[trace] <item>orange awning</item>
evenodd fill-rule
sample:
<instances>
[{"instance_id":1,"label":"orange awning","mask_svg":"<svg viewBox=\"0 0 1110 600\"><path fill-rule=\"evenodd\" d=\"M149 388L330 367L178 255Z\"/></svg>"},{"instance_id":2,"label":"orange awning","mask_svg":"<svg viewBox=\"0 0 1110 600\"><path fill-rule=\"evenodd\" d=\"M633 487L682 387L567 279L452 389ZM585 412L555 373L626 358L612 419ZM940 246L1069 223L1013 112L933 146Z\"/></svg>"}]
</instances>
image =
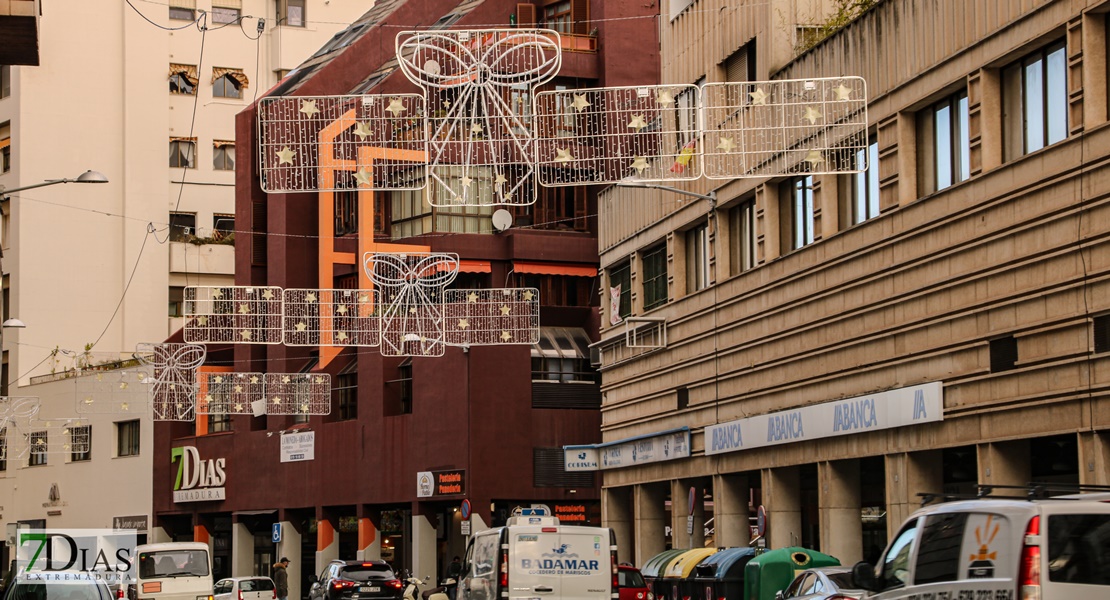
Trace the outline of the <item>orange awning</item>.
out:
<instances>
[{"instance_id":1,"label":"orange awning","mask_svg":"<svg viewBox=\"0 0 1110 600\"><path fill-rule=\"evenodd\" d=\"M598 273L598 268L595 266L589 266L576 264L560 263L543 263L514 261L514 271L518 273L545 275L553 275L587 277L595 277Z\"/></svg>"},{"instance_id":2,"label":"orange awning","mask_svg":"<svg viewBox=\"0 0 1110 600\"><path fill-rule=\"evenodd\" d=\"M492 273L491 263L489 261L475 260L459 260L459 272L478 273Z\"/></svg>"}]
</instances>

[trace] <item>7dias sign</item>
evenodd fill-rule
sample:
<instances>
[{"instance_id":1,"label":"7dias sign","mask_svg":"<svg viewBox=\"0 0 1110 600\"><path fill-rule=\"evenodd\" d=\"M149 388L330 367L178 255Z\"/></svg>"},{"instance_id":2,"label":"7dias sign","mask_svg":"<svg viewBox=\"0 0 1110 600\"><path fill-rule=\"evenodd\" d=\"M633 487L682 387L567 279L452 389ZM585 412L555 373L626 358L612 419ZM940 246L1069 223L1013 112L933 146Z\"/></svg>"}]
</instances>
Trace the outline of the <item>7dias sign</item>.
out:
<instances>
[{"instance_id":1,"label":"7dias sign","mask_svg":"<svg viewBox=\"0 0 1110 600\"><path fill-rule=\"evenodd\" d=\"M126 584L135 582L135 566L133 558L137 539L135 530L88 529L32 529L20 528L17 532L16 565L16 579L39 582L85 584L89 581L100 581L110 584Z\"/></svg>"},{"instance_id":2,"label":"7dias sign","mask_svg":"<svg viewBox=\"0 0 1110 600\"><path fill-rule=\"evenodd\" d=\"M174 503L213 501L226 500L226 495L224 486L226 479L224 458L202 459L197 448L193 446L171 448L171 462L177 463L177 473L174 486L173 499Z\"/></svg>"}]
</instances>

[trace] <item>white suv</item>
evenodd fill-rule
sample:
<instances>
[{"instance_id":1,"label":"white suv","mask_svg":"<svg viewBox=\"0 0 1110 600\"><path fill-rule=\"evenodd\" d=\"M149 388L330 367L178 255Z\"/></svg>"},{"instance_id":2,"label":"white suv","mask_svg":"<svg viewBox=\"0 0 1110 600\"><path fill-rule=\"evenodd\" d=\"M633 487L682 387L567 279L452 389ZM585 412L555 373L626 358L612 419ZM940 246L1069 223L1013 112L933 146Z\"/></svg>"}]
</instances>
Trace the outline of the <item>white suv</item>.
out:
<instances>
[{"instance_id":1,"label":"white suv","mask_svg":"<svg viewBox=\"0 0 1110 600\"><path fill-rule=\"evenodd\" d=\"M876 566L861 562L853 568L855 586L869 591L864 597L877 600L903 599L956 600L1048 600L1110 597L1110 494L1080 494L1072 496L1029 500L989 498L942 503L920 509L907 519Z\"/></svg>"}]
</instances>

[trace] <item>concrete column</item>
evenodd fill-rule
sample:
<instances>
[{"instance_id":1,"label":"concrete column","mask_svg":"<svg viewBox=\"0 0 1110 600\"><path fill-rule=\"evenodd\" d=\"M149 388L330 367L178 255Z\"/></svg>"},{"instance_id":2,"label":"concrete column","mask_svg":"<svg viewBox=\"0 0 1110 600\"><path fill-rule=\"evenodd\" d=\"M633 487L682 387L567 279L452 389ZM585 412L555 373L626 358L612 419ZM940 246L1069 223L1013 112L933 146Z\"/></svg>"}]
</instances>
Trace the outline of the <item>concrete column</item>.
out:
<instances>
[{"instance_id":1,"label":"concrete column","mask_svg":"<svg viewBox=\"0 0 1110 600\"><path fill-rule=\"evenodd\" d=\"M475 534L490 528L490 527L484 520L481 514L475 511L471 515L471 530L472 534Z\"/></svg>"},{"instance_id":2,"label":"concrete column","mask_svg":"<svg viewBox=\"0 0 1110 600\"><path fill-rule=\"evenodd\" d=\"M154 526L148 532L148 543L164 543L173 542L172 537L164 527Z\"/></svg>"},{"instance_id":3,"label":"concrete column","mask_svg":"<svg viewBox=\"0 0 1110 600\"><path fill-rule=\"evenodd\" d=\"M339 558L339 549L337 533L333 524L328 518L317 518L317 549L315 553L315 574L321 573L326 565L331 561ZM290 580L292 583L292 572L290 572Z\"/></svg>"},{"instance_id":4,"label":"concrete column","mask_svg":"<svg viewBox=\"0 0 1110 600\"><path fill-rule=\"evenodd\" d=\"M231 537L231 576L259 575L253 572L254 568L253 560L254 548L254 540L252 532L244 523L234 522L232 526Z\"/></svg>"},{"instance_id":5,"label":"concrete column","mask_svg":"<svg viewBox=\"0 0 1110 600\"><path fill-rule=\"evenodd\" d=\"M704 509L703 492L697 480L676 480L671 482L671 532L672 548L696 548L704 546ZM687 533L689 518L691 514L691 508L688 504L690 488L694 488L693 523L693 535Z\"/></svg>"},{"instance_id":6,"label":"concrete column","mask_svg":"<svg viewBox=\"0 0 1110 600\"><path fill-rule=\"evenodd\" d=\"M906 518L921 505L921 498L915 494L926 492L943 492L943 468L942 453L939 449L927 451L895 454L885 456L887 516L887 539L892 539Z\"/></svg>"},{"instance_id":7,"label":"concrete column","mask_svg":"<svg viewBox=\"0 0 1110 600\"><path fill-rule=\"evenodd\" d=\"M819 495L819 518L820 546L823 552L839 558L843 564L850 565L860 561L863 557L860 488L860 470L859 461L855 459L822 462L818 464Z\"/></svg>"},{"instance_id":8,"label":"concrete column","mask_svg":"<svg viewBox=\"0 0 1110 600\"><path fill-rule=\"evenodd\" d=\"M375 526L369 517L361 517L358 521L358 549L356 553L356 560L376 560L381 559L381 539Z\"/></svg>"},{"instance_id":9,"label":"concrete column","mask_svg":"<svg viewBox=\"0 0 1110 600\"><path fill-rule=\"evenodd\" d=\"M983 484L1004 485L1025 485L1030 481L1031 475L1029 439L982 444L978 444L978 474L979 482Z\"/></svg>"},{"instance_id":10,"label":"concrete column","mask_svg":"<svg viewBox=\"0 0 1110 600\"><path fill-rule=\"evenodd\" d=\"M301 599L302 563L301 549L302 543L302 535L290 521L281 521L282 538L276 547L275 563L283 557L287 558L291 561L286 570L288 578L289 599L297 600ZM317 570L314 574L318 574L321 570Z\"/></svg>"},{"instance_id":11,"label":"concrete column","mask_svg":"<svg viewBox=\"0 0 1110 600\"><path fill-rule=\"evenodd\" d=\"M430 577L430 581L436 580L438 576L436 546L436 528L425 514L412 514L412 525L411 547L412 555L412 573L419 578Z\"/></svg>"},{"instance_id":12,"label":"concrete column","mask_svg":"<svg viewBox=\"0 0 1110 600\"><path fill-rule=\"evenodd\" d=\"M633 541L634 545L634 564L641 565L649 559L665 549L665 497L663 484L642 484L634 486L633 493L634 527Z\"/></svg>"},{"instance_id":13,"label":"concrete column","mask_svg":"<svg viewBox=\"0 0 1110 600\"><path fill-rule=\"evenodd\" d=\"M1084 432L1079 435L1079 480L1081 484L1090 485L1110 485L1110 435L1097 432Z\"/></svg>"},{"instance_id":14,"label":"concrete column","mask_svg":"<svg viewBox=\"0 0 1110 600\"><path fill-rule=\"evenodd\" d=\"M799 470L797 466L766 469L762 471L763 504L767 512L767 548L779 548L800 545L802 536Z\"/></svg>"},{"instance_id":15,"label":"concrete column","mask_svg":"<svg viewBox=\"0 0 1110 600\"><path fill-rule=\"evenodd\" d=\"M1106 18L1104 14L1084 13L1082 17L1081 39L1082 43L1082 104L1084 125L1085 129L1090 129L1103 123L1108 118L1108 104L1106 80L1107 70L1107 57ZM1069 48L1069 54L1074 54L1073 50Z\"/></svg>"},{"instance_id":16,"label":"concrete column","mask_svg":"<svg viewBox=\"0 0 1110 600\"><path fill-rule=\"evenodd\" d=\"M631 505L631 488L627 487L619 488L606 488L602 490L602 525L613 530L618 550L618 562L633 562L633 527Z\"/></svg>"},{"instance_id":17,"label":"concrete column","mask_svg":"<svg viewBox=\"0 0 1110 600\"><path fill-rule=\"evenodd\" d=\"M714 517L715 536L714 545L718 547L728 547L747 546L751 540L749 516L750 488L747 475L714 475L713 482Z\"/></svg>"}]
</instances>

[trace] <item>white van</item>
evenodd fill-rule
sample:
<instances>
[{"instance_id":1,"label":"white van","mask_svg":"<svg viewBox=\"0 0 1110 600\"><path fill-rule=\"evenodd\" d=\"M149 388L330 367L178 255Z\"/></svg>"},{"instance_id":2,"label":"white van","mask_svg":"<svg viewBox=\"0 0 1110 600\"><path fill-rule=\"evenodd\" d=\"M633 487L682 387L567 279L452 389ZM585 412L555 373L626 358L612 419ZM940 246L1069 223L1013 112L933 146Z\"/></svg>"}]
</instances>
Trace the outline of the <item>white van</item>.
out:
<instances>
[{"instance_id":1,"label":"white van","mask_svg":"<svg viewBox=\"0 0 1110 600\"><path fill-rule=\"evenodd\" d=\"M986 498L944 503L920 509L906 520L876 566L861 562L852 569L855 586L867 590L866 599L883 600L919 598L962 600L1065 600L1091 598L1110 598L1110 505L1105 494L1079 495L1061 498L1027 500Z\"/></svg>"},{"instance_id":2,"label":"white van","mask_svg":"<svg viewBox=\"0 0 1110 600\"><path fill-rule=\"evenodd\" d=\"M211 556L207 544L198 542L173 542L141 545L135 548L137 582L129 588L129 599L134 600L213 600L213 582Z\"/></svg>"},{"instance_id":3,"label":"white van","mask_svg":"<svg viewBox=\"0 0 1110 600\"><path fill-rule=\"evenodd\" d=\"M510 518L507 525L479 532L471 538L463 565L463 574L457 591L460 600L511 600L515 599L614 600L618 597L616 547L612 532L609 528L560 525L558 518L550 516L519 516Z\"/></svg>"}]
</instances>

